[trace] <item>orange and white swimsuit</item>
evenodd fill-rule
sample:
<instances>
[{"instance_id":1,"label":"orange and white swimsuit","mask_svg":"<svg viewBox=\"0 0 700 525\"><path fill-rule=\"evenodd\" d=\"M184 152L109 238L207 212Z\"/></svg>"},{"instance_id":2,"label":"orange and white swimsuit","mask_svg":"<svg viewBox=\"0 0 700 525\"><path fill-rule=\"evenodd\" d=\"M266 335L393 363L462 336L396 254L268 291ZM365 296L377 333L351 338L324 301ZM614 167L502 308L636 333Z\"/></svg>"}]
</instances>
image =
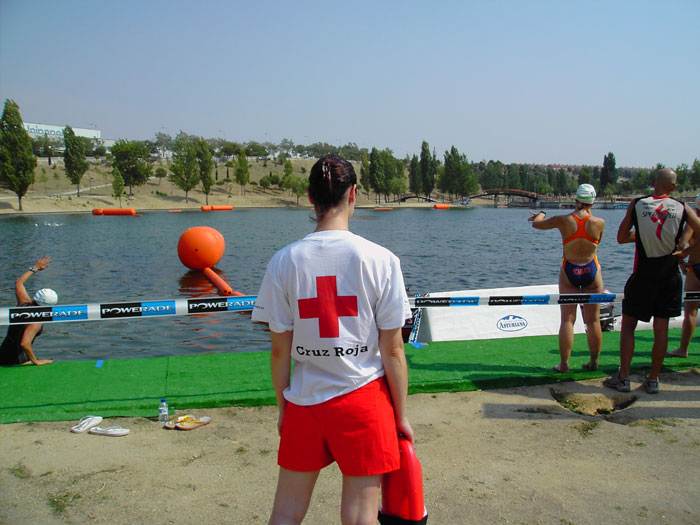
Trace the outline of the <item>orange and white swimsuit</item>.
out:
<instances>
[{"instance_id":1,"label":"orange and white swimsuit","mask_svg":"<svg viewBox=\"0 0 700 525\"><path fill-rule=\"evenodd\" d=\"M596 253L592 261L584 265L576 265L568 262L564 254L563 259L562 267L572 285L581 288L590 285L594 281L600 266L598 262ZM599 245L599 240L595 239L586 231L585 226L586 222L591 218L590 214L583 218L580 218L573 213L571 215L575 220L577 224L577 231L572 235L563 241L563 246L577 239L584 239L596 245Z\"/></svg>"}]
</instances>

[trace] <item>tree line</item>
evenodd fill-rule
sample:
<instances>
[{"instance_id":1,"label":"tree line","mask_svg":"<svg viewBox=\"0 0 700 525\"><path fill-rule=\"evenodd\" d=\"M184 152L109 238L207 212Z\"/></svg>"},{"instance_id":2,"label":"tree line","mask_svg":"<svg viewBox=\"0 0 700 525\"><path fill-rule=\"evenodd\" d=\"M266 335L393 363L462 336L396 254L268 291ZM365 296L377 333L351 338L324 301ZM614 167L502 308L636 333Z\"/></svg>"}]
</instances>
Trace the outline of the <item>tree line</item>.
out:
<instances>
[{"instance_id":1,"label":"tree line","mask_svg":"<svg viewBox=\"0 0 700 525\"><path fill-rule=\"evenodd\" d=\"M107 153L97 141L76 136L71 127L66 125L63 132L64 142L63 154L67 177L77 188L79 197L81 178L89 167L86 156L104 154L113 171L113 196L121 198L125 186L133 195L133 187L145 184L154 173L153 160L172 156L167 168L160 166L155 171L155 177L166 177L178 188L185 192L186 203L191 191L199 185L207 200L216 181L212 174L218 160L226 159L226 181L230 181L229 168L233 169L235 182L240 185L242 195L250 181L248 157L275 157L275 162L284 167L284 175L280 177L272 172L258 182L264 191L275 185L296 195L298 199L306 193L308 178L295 175L289 154L317 157L335 153L360 164L360 188L379 202L412 194L430 199L435 189L449 198L463 198L488 189L519 189L550 196L565 196L574 193L578 184L591 183L600 196L622 195L647 192L654 174L666 166L658 164L650 170L635 168L617 168L614 154L610 152L604 156L602 166L576 166L562 167L489 161L471 162L454 145L439 158L426 141L422 141L419 153L400 159L395 157L390 149L360 148L353 143L338 147L325 143L315 143L309 146L298 145L286 138L278 144L251 142L244 144L218 139L206 139L180 131L174 138L165 133L156 133L153 140L140 141L118 140ZM12 99L6 99L0 124L0 183L17 194L21 211L23 197L34 180L36 155L55 156L59 145L45 136L32 140L23 127L18 105ZM700 187L700 161L696 158L692 165L682 164L675 168L678 178L677 189L683 193Z\"/></svg>"}]
</instances>

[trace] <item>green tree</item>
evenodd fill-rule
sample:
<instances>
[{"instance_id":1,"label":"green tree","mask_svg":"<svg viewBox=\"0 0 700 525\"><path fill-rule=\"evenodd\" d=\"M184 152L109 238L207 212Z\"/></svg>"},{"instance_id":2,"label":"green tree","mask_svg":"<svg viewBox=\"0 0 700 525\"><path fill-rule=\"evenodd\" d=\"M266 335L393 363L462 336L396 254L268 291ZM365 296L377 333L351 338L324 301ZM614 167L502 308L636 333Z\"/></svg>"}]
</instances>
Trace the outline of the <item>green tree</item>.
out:
<instances>
[{"instance_id":1,"label":"green tree","mask_svg":"<svg viewBox=\"0 0 700 525\"><path fill-rule=\"evenodd\" d=\"M22 199L29 187L34 181L34 169L36 165L36 158L32 152L31 139L24 128L18 105L12 99L6 99L0 122L0 183L6 186L18 196L18 210L23 212Z\"/></svg>"},{"instance_id":2,"label":"green tree","mask_svg":"<svg viewBox=\"0 0 700 525\"><path fill-rule=\"evenodd\" d=\"M72 128L68 124L63 130L65 148L64 157L65 172L67 177L77 188L77 196L80 197L80 182L89 165L86 159L85 150L85 143L81 138L76 136Z\"/></svg>"},{"instance_id":3,"label":"green tree","mask_svg":"<svg viewBox=\"0 0 700 525\"><path fill-rule=\"evenodd\" d=\"M159 166L155 171L155 175L159 180L159 187L161 183L161 182L163 178L167 177L168 173L166 168L162 166Z\"/></svg>"},{"instance_id":4,"label":"green tree","mask_svg":"<svg viewBox=\"0 0 700 525\"><path fill-rule=\"evenodd\" d=\"M249 179L249 167L245 150L241 149L238 154L237 159L235 170L235 177L236 183L241 186L241 194L244 195L244 186L248 183Z\"/></svg>"},{"instance_id":5,"label":"green tree","mask_svg":"<svg viewBox=\"0 0 700 525\"><path fill-rule=\"evenodd\" d=\"M419 162L418 157L414 154L411 158L409 165L409 188L410 192L416 195L420 195L422 192L422 182Z\"/></svg>"},{"instance_id":6,"label":"green tree","mask_svg":"<svg viewBox=\"0 0 700 525\"><path fill-rule=\"evenodd\" d=\"M271 182L270 177L268 174L260 179L259 184L263 189L263 193L264 192L271 186Z\"/></svg>"},{"instance_id":7,"label":"green tree","mask_svg":"<svg viewBox=\"0 0 700 525\"><path fill-rule=\"evenodd\" d=\"M173 157L173 161L170 166L171 174L168 179L177 187L185 192L186 203L188 201L188 193L197 186L200 180L200 175L196 147L194 142L190 140L175 141Z\"/></svg>"},{"instance_id":8,"label":"green tree","mask_svg":"<svg viewBox=\"0 0 700 525\"><path fill-rule=\"evenodd\" d=\"M696 158L693 163L690 174L690 179L692 187L696 190L700 185L700 161Z\"/></svg>"},{"instance_id":9,"label":"green tree","mask_svg":"<svg viewBox=\"0 0 700 525\"><path fill-rule=\"evenodd\" d=\"M363 150L361 154L360 179L360 183L367 193L368 198L369 198L371 186L370 183L370 167L369 158L366 150Z\"/></svg>"},{"instance_id":10,"label":"green tree","mask_svg":"<svg viewBox=\"0 0 700 525\"><path fill-rule=\"evenodd\" d=\"M369 156L369 182L371 189L377 194L377 202L380 202L380 197L383 192L385 185L384 158L383 154L377 148L373 147Z\"/></svg>"},{"instance_id":11,"label":"green tree","mask_svg":"<svg viewBox=\"0 0 700 525\"><path fill-rule=\"evenodd\" d=\"M118 168L114 167L112 173L113 177L112 186L112 194L115 199L119 198L119 208L122 204L121 198L124 192L124 180L119 171Z\"/></svg>"},{"instance_id":12,"label":"green tree","mask_svg":"<svg viewBox=\"0 0 700 525\"><path fill-rule=\"evenodd\" d=\"M173 139L170 135L162 132L156 132L154 143L161 158L161 159L165 159L168 151L172 150L174 144Z\"/></svg>"},{"instance_id":13,"label":"green tree","mask_svg":"<svg viewBox=\"0 0 700 525\"><path fill-rule=\"evenodd\" d=\"M291 175L292 182L291 185L291 190L293 194L297 197L296 204L299 207L299 198L307 194L309 182L307 178L303 178L295 175Z\"/></svg>"},{"instance_id":14,"label":"green tree","mask_svg":"<svg viewBox=\"0 0 700 525\"><path fill-rule=\"evenodd\" d=\"M194 144L202 190L205 195L206 203L208 206L208 198L214 184L214 179L212 176L212 171L214 168L214 162L212 158L212 152L209 145L202 137L195 139Z\"/></svg>"},{"instance_id":15,"label":"green tree","mask_svg":"<svg viewBox=\"0 0 700 525\"><path fill-rule=\"evenodd\" d=\"M152 166L150 162L150 153L147 147L141 141L129 141L120 139L111 147L112 166L117 168L124 180L125 186L129 186L129 193L133 195L133 186L139 186L145 184L152 173Z\"/></svg>"},{"instance_id":16,"label":"green tree","mask_svg":"<svg viewBox=\"0 0 700 525\"><path fill-rule=\"evenodd\" d=\"M429 145L426 141L422 141L419 165L421 174L421 185L423 194L430 200L430 196L435 186L435 178L437 167L435 160L430 152Z\"/></svg>"},{"instance_id":17,"label":"green tree","mask_svg":"<svg viewBox=\"0 0 700 525\"><path fill-rule=\"evenodd\" d=\"M615 184L617 181L617 173L615 155L611 152L604 156L603 166L600 173L600 186L604 193L605 188L610 184Z\"/></svg>"},{"instance_id":18,"label":"green tree","mask_svg":"<svg viewBox=\"0 0 700 525\"><path fill-rule=\"evenodd\" d=\"M292 175L294 172L294 168L292 163L290 159L286 159L283 166L284 174L285 176Z\"/></svg>"}]
</instances>

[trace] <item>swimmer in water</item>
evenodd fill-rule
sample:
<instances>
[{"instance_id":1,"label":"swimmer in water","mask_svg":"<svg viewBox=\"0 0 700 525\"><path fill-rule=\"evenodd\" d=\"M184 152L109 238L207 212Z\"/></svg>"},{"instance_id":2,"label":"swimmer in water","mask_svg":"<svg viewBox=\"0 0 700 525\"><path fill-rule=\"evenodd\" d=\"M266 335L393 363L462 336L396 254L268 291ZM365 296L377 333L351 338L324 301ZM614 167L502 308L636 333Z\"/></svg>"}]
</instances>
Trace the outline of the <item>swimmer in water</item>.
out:
<instances>
[{"instance_id":1,"label":"swimmer in water","mask_svg":"<svg viewBox=\"0 0 700 525\"><path fill-rule=\"evenodd\" d=\"M559 275L559 293L603 293L603 282L601 269L597 259L597 250L606 222L601 218L592 215L591 209L596 197L595 189L589 184L581 184L576 193L576 209L572 214L555 216L547 219L544 211L532 212L529 220L534 228L539 230L558 229L561 233L563 245L563 260ZM587 327L587 337L591 360L582 366L588 370L597 370L602 341L602 330L600 324L600 304L585 304L583 307L584 321ZM569 361L574 339L574 323L576 319L577 305L561 305L561 321L559 333L560 364L554 367L555 371L564 373L569 371Z\"/></svg>"}]
</instances>

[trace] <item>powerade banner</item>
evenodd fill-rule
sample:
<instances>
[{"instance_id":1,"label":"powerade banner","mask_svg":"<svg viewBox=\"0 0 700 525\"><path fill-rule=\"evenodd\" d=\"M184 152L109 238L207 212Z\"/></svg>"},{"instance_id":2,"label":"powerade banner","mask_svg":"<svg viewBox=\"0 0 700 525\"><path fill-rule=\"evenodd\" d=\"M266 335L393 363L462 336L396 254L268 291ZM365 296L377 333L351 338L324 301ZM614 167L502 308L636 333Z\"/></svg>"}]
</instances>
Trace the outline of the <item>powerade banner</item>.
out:
<instances>
[{"instance_id":1,"label":"powerade banner","mask_svg":"<svg viewBox=\"0 0 700 525\"><path fill-rule=\"evenodd\" d=\"M175 301L148 301L146 302L120 303L109 303L100 305L100 318L104 319L141 317L167 315L177 315Z\"/></svg>"},{"instance_id":2,"label":"powerade banner","mask_svg":"<svg viewBox=\"0 0 700 525\"><path fill-rule=\"evenodd\" d=\"M37 307L9 308L9 324L24 324L34 322L44 322L88 320L87 305L73 305L69 306Z\"/></svg>"},{"instance_id":3,"label":"powerade banner","mask_svg":"<svg viewBox=\"0 0 700 525\"><path fill-rule=\"evenodd\" d=\"M249 297L237 297L198 299L191 299L187 301L188 314L199 313L233 311L247 311L251 310L255 304L255 297L247 296Z\"/></svg>"}]
</instances>

